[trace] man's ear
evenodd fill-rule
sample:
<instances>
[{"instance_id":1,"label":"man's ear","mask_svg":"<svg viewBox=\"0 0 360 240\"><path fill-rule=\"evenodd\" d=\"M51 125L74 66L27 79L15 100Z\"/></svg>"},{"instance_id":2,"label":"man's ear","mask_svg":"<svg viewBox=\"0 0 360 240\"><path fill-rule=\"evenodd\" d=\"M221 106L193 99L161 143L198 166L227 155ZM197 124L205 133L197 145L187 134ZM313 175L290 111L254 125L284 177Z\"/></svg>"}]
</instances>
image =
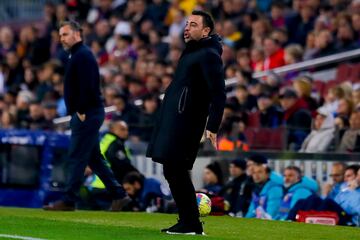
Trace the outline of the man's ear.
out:
<instances>
[{"instance_id":1,"label":"man's ear","mask_svg":"<svg viewBox=\"0 0 360 240\"><path fill-rule=\"evenodd\" d=\"M206 27L203 29L204 35L203 37L208 36L209 36L210 32L210 28L208 27Z\"/></svg>"}]
</instances>

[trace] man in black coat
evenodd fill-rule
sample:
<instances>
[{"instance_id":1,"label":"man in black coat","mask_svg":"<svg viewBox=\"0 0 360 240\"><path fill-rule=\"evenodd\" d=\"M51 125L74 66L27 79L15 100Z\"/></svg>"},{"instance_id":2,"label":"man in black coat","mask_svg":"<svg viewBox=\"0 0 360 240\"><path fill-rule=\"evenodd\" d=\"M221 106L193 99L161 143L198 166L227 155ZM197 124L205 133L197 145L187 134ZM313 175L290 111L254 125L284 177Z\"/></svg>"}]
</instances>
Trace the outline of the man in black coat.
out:
<instances>
[{"instance_id":1,"label":"man in black coat","mask_svg":"<svg viewBox=\"0 0 360 240\"><path fill-rule=\"evenodd\" d=\"M221 121L226 98L224 83L223 65L221 59L222 47L218 37L212 34L215 24L208 13L200 11L195 11L189 16L184 33L186 47L180 58L174 77L166 92L147 152L147 156L158 162L163 164L164 175L168 182L179 211L179 222L171 227L163 230L165 233L202 234L203 230L199 217L194 188L189 173L193 166L201 138L206 126L206 136L216 148L216 135Z\"/></svg>"},{"instance_id":2,"label":"man in black coat","mask_svg":"<svg viewBox=\"0 0 360 240\"><path fill-rule=\"evenodd\" d=\"M119 211L131 200L126 194L123 188L116 180L113 173L106 164L100 152L99 139L99 131L104 119L104 109L101 96L99 70L96 60L91 51L82 42L80 25L72 21L61 23L59 33L61 42L65 50L69 51L69 61L66 67L66 71L64 79L64 97L67 110L71 117L70 125L72 133L68 152L67 173L67 183L63 199L44 207L45 210L71 211L75 209L75 204L78 199L79 189L83 182L85 169L88 164L92 170L102 180L113 199L110 210L115 211Z\"/></svg>"}]
</instances>

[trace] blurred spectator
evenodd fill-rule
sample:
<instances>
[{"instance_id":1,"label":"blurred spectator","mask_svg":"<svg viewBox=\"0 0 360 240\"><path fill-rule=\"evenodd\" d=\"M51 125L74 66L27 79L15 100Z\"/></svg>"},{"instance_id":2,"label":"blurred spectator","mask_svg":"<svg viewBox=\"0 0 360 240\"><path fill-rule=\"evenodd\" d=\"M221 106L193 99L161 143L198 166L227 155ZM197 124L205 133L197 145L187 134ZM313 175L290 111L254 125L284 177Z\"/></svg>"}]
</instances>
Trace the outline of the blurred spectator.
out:
<instances>
[{"instance_id":1,"label":"blurred spectator","mask_svg":"<svg viewBox=\"0 0 360 240\"><path fill-rule=\"evenodd\" d=\"M246 174L246 162L242 159L236 159L230 162L229 168L230 178L221 191L221 195L223 195L225 199L229 202L230 206L229 215L237 217L243 217L247 213L251 198L251 190L248 184L248 178Z\"/></svg>"},{"instance_id":2,"label":"blurred spectator","mask_svg":"<svg viewBox=\"0 0 360 240\"><path fill-rule=\"evenodd\" d=\"M213 194L211 195L216 195L219 193L223 186L223 175L222 170L219 163L218 162L215 162L208 164L205 168L203 172L203 177L204 187L200 190L199 191L206 193Z\"/></svg>"},{"instance_id":3,"label":"blurred spectator","mask_svg":"<svg viewBox=\"0 0 360 240\"><path fill-rule=\"evenodd\" d=\"M49 130L53 131L57 128L56 127L53 122L54 119L58 117L59 117L57 113L57 106L56 102L45 102L42 104L43 110L44 122L42 125L42 129L45 130Z\"/></svg>"},{"instance_id":4,"label":"blurred spectator","mask_svg":"<svg viewBox=\"0 0 360 240\"><path fill-rule=\"evenodd\" d=\"M360 204L359 206L360 198L360 170L358 170L357 173L356 179L353 180L350 184L349 188L343 191L342 191L336 196L335 201L344 209L346 213L352 216L352 220L354 225L359 226L360 224Z\"/></svg>"},{"instance_id":5,"label":"blurred spectator","mask_svg":"<svg viewBox=\"0 0 360 240\"><path fill-rule=\"evenodd\" d=\"M321 152L325 152L329 147L334 138L335 127L333 115L328 111L322 107L317 110L317 114L313 123L313 129L309 135L305 139L301 147L300 152L314 152L312 153Z\"/></svg>"},{"instance_id":6,"label":"blurred spectator","mask_svg":"<svg viewBox=\"0 0 360 240\"><path fill-rule=\"evenodd\" d=\"M279 67L285 65L284 56L284 50L281 45L281 44L277 39L273 39L273 38L269 37L265 38L263 43L264 45L264 51L265 55L264 66L263 70L268 70Z\"/></svg>"},{"instance_id":7,"label":"blurred spectator","mask_svg":"<svg viewBox=\"0 0 360 240\"><path fill-rule=\"evenodd\" d=\"M270 14L271 16L271 23L274 28L280 28L285 27L285 18L284 13L285 7L283 3L279 2L274 2L273 4L272 2Z\"/></svg>"},{"instance_id":8,"label":"blurred spectator","mask_svg":"<svg viewBox=\"0 0 360 240\"><path fill-rule=\"evenodd\" d=\"M153 212L160 211L163 207L162 202L170 199L170 190L161 185L159 181L153 178L145 178L141 173L133 172L128 174L124 177L123 186L129 196L132 198L133 202L131 210L134 211L140 211Z\"/></svg>"},{"instance_id":9,"label":"blurred spectator","mask_svg":"<svg viewBox=\"0 0 360 240\"><path fill-rule=\"evenodd\" d=\"M120 120L124 121L128 124L137 124L138 120L138 111L136 107L131 104L130 105L127 101L127 97L121 94L119 94L114 96L113 102L112 102L116 109L115 111L107 115L107 119L110 119L114 121ZM133 135L134 128L133 130L131 126L130 127L130 135Z\"/></svg>"},{"instance_id":10,"label":"blurred spectator","mask_svg":"<svg viewBox=\"0 0 360 240\"><path fill-rule=\"evenodd\" d=\"M151 138L153 128L155 124L159 108L160 102L158 96L155 94L147 94L149 95L145 95L143 99L143 103L139 116L139 117L138 123L139 127L138 133L141 141L149 142Z\"/></svg>"},{"instance_id":11,"label":"blurred spectator","mask_svg":"<svg viewBox=\"0 0 360 240\"><path fill-rule=\"evenodd\" d=\"M359 87L353 90L352 95L352 99L355 110L358 111L360 110L360 85Z\"/></svg>"},{"instance_id":12,"label":"blurred spectator","mask_svg":"<svg viewBox=\"0 0 360 240\"><path fill-rule=\"evenodd\" d=\"M247 111L251 112L254 109L256 109L256 97L253 96L249 94L247 89L246 86L242 85L238 85L236 88L235 92L235 96L229 99L228 98L228 103L232 104L235 108L237 112Z\"/></svg>"},{"instance_id":13,"label":"blurred spectator","mask_svg":"<svg viewBox=\"0 0 360 240\"><path fill-rule=\"evenodd\" d=\"M263 70L264 66L263 67L264 61L264 53L263 49L258 47L259 48L252 48L251 51L251 63L252 69L254 72L258 72Z\"/></svg>"},{"instance_id":14,"label":"blurred spectator","mask_svg":"<svg viewBox=\"0 0 360 240\"><path fill-rule=\"evenodd\" d=\"M316 51L312 56L312 58L316 58L323 57L329 55L334 54L336 51L334 47L334 42L333 37L331 31L327 30L321 30L320 32L315 34L315 47Z\"/></svg>"},{"instance_id":15,"label":"blurred spectator","mask_svg":"<svg viewBox=\"0 0 360 240\"><path fill-rule=\"evenodd\" d=\"M290 64L294 64L302 61L303 59L303 49L300 45L294 44L287 46L284 50L284 60L286 65ZM292 80L296 77L298 76L299 72L297 71L290 71L284 75L284 80Z\"/></svg>"},{"instance_id":16,"label":"blurred spectator","mask_svg":"<svg viewBox=\"0 0 360 240\"><path fill-rule=\"evenodd\" d=\"M246 215L247 219L248 218L274 219L278 213L282 197L283 197L283 190L282 186L278 183L270 179L271 169L263 164L255 164L253 167L252 177L255 184L252 194L252 198L250 206Z\"/></svg>"},{"instance_id":17,"label":"blurred spectator","mask_svg":"<svg viewBox=\"0 0 360 240\"><path fill-rule=\"evenodd\" d=\"M328 183L323 186L323 196L334 200L337 195L341 190L341 187L344 182L344 176L346 165L345 163L337 162L332 165L330 177L332 178L332 183Z\"/></svg>"},{"instance_id":18,"label":"blurred spectator","mask_svg":"<svg viewBox=\"0 0 360 240\"><path fill-rule=\"evenodd\" d=\"M298 78L293 82L293 86L296 93L299 98L304 101L307 105L307 109L311 111L312 115L314 115L315 116L318 105L315 99L311 97L312 89L312 79L311 77L303 76Z\"/></svg>"},{"instance_id":19,"label":"blurred spectator","mask_svg":"<svg viewBox=\"0 0 360 240\"><path fill-rule=\"evenodd\" d=\"M34 102L30 104L29 109L29 115L27 116L26 123L26 128L30 129L31 130L41 130L43 127L45 123L43 109L40 103L36 102Z\"/></svg>"},{"instance_id":20,"label":"blurred spectator","mask_svg":"<svg viewBox=\"0 0 360 240\"><path fill-rule=\"evenodd\" d=\"M2 111L1 116L1 120L0 125L1 129L14 129L15 127L16 121L15 123L15 118L12 113L11 113L8 111Z\"/></svg>"},{"instance_id":21,"label":"blurred spectator","mask_svg":"<svg viewBox=\"0 0 360 240\"><path fill-rule=\"evenodd\" d=\"M359 45L355 40L355 35L354 31L351 26L350 23L349 24L345 24L338 27L337 32L336 39L337 37L337 43L335 48L336 48L338 52L349 51L355 49L356 49L360 46Z\"/></svg>"},{"instance_id":22,"label":"blurred spectator","mask_svg":"<svg viewBox=\"0 0 360 240\"><path fill-rule=\"evenodd\" d=\"M351 165L346 167L344 175L344 187L343 185L342 189L349 187L356 178L358 170L359 170L360 166L358 165Z\"/></svg>"},{"instance_id":23,"label":"blurred spectator","mask_svg":"<svg viewBox=\"0 0 360 240\"><path fill-rule=\"evenodd\" d=\"M218 150L221 151L232 151L236 150L241 151L249 151L249 146L246 142L245 136L244 135L245 125L243 121L240 117L233 115L226 117L225 118L222 122L221 128L219 132L218 146ZM226 112L223 113L226 114Z\"/></svg>"},{"instance_id":24,"label":"blurred spectator","mask_svg":"<svg viewBox=\"0 0 360 240\"><path fill-rule=\"evenodd\" d=\"M257 104L258 102L258 107L260 114L260 123L261 127L276 128L282 125L283 112L282 112L280 108L273 103L273 101L268 93L263 93L258 96Z\"/></svg>"},{"instance_id":25,"label":"blurred spectator","mask_svg":"<svg viewBox=\"0 0 360 240\"><path fill-rule=\"evenodd\" d=\"M349 122L350 124L350 129L346 130L337 149L337 151L342 152L356 152L360 151L360 112L353 112L351 115Z\"/></svg>"},{"instance_id":26,"label":"blurred spectator","mask_svg":"<svg viewBox=\"0 0 360 240\"><path fill-rule=\"evenodd\" d=\"M14 34L10 27L6 26L4 26L0 28L0 60L6 59L5 58L5 57L9 52L13 52L17 49L16 48L14 40Z\"/></svg>"},{"instance_id":27,"label":"blurred spectator","mask_svg":"<svg viewBox=\"0 0 360 240\"><path fill-rule=\"evenodd\" d=\"M7 68L5 68L5 70L6 74L5 75L5 85L7 89L12 90L17 90L17 88L23 81L23 71L24 71L19 58L16 53L17 52L10 52L10 51L5 55L6 59L5 61Z\"/></svg>"},{"instance_id":28,"label":"blurred spectator","mask_svg":"<svg viewBox=\"0 0 360 240\"><path fill-rule=\"evenodd\" d=\"M293 208L297 202L301 199L305 199L311 195L312 193L311 189L308 189L306 185L302 181L302 175L301 171L298 167L294 166L287 166L284 171L284 195L280 206L278 216L277 214L276 219L283 220L287 219L288 214L291 208Z\"/></svg>"},{"instance_id":29,"label":"blurred spectator","mask_svg":"<svg viewBox=\"0 0 360 240\"><path fill-rule=\"evenodd\" d=\"M303 141L306 137L309 132L311 125L311 114L307 108L307 104L304 100L299 98L294 90L290 89L285 89L280 95L280 101L281 105L284 110L284 114L283 121L289 132L287 137L288 149L295 150L299 150Z\"/></svg>"},{"instance_id":30,"label":"blurred spectator","mask_svg":"<svg viewBox=\"0 0 360 240\"><path fill-rule=\"evenodd\" d=\"M330 112L335 115L338 108L339 103L339 99L340 99L344 98L345 94L343 89L339 86L336 86L329 89L325 97L325 102L323 106L325 108Z\"/></svg>"}]
</instances>

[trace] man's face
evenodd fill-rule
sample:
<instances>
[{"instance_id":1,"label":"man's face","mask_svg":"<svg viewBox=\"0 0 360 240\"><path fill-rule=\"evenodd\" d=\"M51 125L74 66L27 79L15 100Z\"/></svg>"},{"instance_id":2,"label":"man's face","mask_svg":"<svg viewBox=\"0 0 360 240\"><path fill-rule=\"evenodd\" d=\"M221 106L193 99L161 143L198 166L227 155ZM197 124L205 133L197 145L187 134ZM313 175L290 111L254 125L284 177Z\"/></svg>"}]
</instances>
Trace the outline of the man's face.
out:
<instances>
[{"instance_id":1,"label":"man's face","mask_svg":"<svg viewBox=\"0 0 360 240\"><path fill-rule=\"evenodd\" d=\"M230 176L235 178L241 176L243 174L243 170L232 163L229 166L229 170Z\"/></svg>"},{"instance_id":2,"label":"man's face","mask_svg":"<svg viewBox=\"0 0 360 240\"><path fill-rule=\"evenodd\" d=\"M330 176L332 179L334 183L339 183L343 182L344 178L344 170L342 166L340 165L334 165L332 168L332 170Z\"/></svg>"},{"instance_id":3,"label":"man's face","mask_svg":"<svg viewBox=\"0 0 360 240\"><path fill-rule=\"evenodd\" d=\"M344 177L344 181L348 183L354 180L355 178L356 180L356 172L355 172L351 169L347 169L345 172Z\"/></svg>"},{"instance_id":4,"label":"man's face","mask_svg":"<svg viewBox=\"0 0 360 240\"><path fill-rule=\"evenodd\" d=\"M299 177L297 172L293 170L289 169L286 169L284 172L284 178L285 186L287 187L292 185L298 182L299 181Z\"/></svg>"},{"instance_id":5,"label":"man's face","mask_svg":"<svg viewBox=\"0 0 360 240\"><path fill-rule=\"evenodd\" d=\"M186 43L192 40L198 41L199 40L202 38L207 37L210 31L210 28L208 27L204 27L203 22L203 17L199 15L190 15L186 23L186 25L184 31L184 39Z\"/></svg>"},{"instance_id":6,"label":"man's face","mask_svg":"<svg viewBox=\"0 0 360 240\"><path fill-rule=\"evenodd\" d=\"M62 44L64 49L67 50L68 50L76 43L81 40L80 36L80 32L76 31L75 31L68 25L64 25L66 26L61 27L59 31L60 39L61 44Z\"/></svg>"},{"instance_id":7,"label":"man's face","mask_svg":"<svg viewBox=\"0 0 360 240\"><path fill-rule=\"evenodd\" d=\"M125 183L124 182L123 187L129 196L135 196L137 193L141 188L140 184L137 182L133 183L135 184Z\"/></svg>"},{"instance_id":8,"label":"man's face","mask_svg":"<svg viewBox=\"0 0 360 240\"><path fill-rule=\"evenodd\" d=\"M121 138L122 139L127 139L128 137L128 126L124 123L118 123L115 128L114 134Z\"/></svg>"},{"instance_id":9,"label":"man's face","mask_svg":"<svg viewBox=\"0 0 360 240\"><path fill-rule=\"evenodd\" d=\"M256 163L253 167L253 172L252 176L255 183L265 183L268 178L269 177L267 172L266 171L266 167L262 165L256 165Z\"/></svg>"},{"instance_id":10,"label":"man's face","mask_svg":"<svg viewBox=\"0 0 360 240\"><path fill-rule=\"evenodd\" d=\"M296 100L295 98L282 98L281 100L280 98L280 103L283 109L286 110L290 109L294 104L295 104Z\"/></svg>"}]
</instances>

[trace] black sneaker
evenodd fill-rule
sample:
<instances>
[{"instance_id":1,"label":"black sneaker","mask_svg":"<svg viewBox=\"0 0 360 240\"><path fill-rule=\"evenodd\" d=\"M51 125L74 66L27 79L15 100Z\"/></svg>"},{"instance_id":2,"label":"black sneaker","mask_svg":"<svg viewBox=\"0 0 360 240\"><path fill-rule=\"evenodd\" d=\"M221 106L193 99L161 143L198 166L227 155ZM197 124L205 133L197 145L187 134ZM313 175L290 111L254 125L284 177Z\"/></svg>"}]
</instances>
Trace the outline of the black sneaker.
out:
<instances>
[{"instance_id":1,"label":"black sneaker","mask_svg":"<svg viewBox=\"0 0 360 240\"><path fill-rule=\"evenodd\" d=\"M203 228L201 222L193 223L186 223L179 221L179 222L171 227L166 229L162 229L161 232L164 232L168 234L175 234L194 235L205 235L204 231L203 233Z\"/></svg>"}]
</instances>

